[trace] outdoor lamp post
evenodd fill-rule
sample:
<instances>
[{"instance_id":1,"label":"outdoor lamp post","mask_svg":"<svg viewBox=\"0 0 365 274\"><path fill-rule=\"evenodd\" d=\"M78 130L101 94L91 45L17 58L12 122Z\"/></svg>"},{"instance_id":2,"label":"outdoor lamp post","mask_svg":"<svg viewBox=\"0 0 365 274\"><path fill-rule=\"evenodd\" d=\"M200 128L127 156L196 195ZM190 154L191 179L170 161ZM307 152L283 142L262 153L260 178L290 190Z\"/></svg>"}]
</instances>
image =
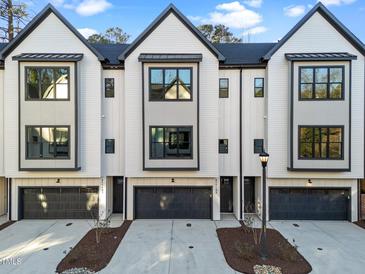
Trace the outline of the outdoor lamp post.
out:
<instances>
[{"instance_id":1,"label":"outdoor lamp post","mask_svg":"<svg viewBox=\"0 0 365 274\"><path fill-rule=\"evenodd\" d=\"M264 151L259 155L263 170L262 177L262 196L263 194L262 201L262 231L260 245L260 255L263 260L267 259L268 255L267 256L266 241L266 168L269 158L269 154Z\"/></svg>"}]
</instances>

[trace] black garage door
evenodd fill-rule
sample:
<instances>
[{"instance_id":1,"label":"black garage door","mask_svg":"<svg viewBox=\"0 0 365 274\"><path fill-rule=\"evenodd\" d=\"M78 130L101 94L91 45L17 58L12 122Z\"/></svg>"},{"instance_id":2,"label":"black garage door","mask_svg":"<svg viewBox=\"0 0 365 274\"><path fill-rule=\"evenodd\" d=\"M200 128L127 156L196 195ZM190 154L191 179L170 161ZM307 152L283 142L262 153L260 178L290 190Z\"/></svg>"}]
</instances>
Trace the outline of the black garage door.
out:
<instances>
[{"instance_id":1,"label":"black garage door","mask_svg":"<svg viewBox=\"0 0 365 274\"><path fill-rule=\"evenodd\" d=\"M135 207L135 218L146 219L211 219L211 187L196 187L192 188L188 187L134 187L135 195L134 199Z\"/></svg>"},{"instance_id":2,"label":"black garage door","mask_svg":"<svg viewBox=\"0 0 365 274\"><path fill-rule=\"evenodd\" d=\"M98 187L86 187L82 188L78 187L64 187L60 188L52 187L48 188L22 188L20 191L20 203L19 207L20 211L20 218L29 219L87 219L96 218L98 211Z\"/></svg>"},{"instance_id":3,"label":"black garage door","mask_svg":"<svg viewBox=\"0 0 365 274\"><path fill-rule=\"evenodd\" d=\"M350 193L348 189L330 189L308 188L270 188L269 201L269 205L270 209L269 212L271 220L348 220L350 216L349 212L350 200Z\"/></svg>"}]
</instances>

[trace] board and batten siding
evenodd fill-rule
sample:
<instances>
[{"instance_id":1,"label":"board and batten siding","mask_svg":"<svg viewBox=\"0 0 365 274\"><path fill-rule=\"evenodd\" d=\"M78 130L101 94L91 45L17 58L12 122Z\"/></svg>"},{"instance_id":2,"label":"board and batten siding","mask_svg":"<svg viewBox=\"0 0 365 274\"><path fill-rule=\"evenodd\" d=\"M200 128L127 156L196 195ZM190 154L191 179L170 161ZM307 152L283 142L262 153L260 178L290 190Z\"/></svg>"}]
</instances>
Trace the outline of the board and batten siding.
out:
<instances>
[{"instance_id":1,"label":"board and batten siding","mask_svg":"<svg viewBox=\"0 0 365 274\"><path fill-rule=\"evenodd\" d=\"M364 149L364 56L357 50L329 23L317 12L273 55L268 63L268 151L270 154L270 161L268 167L268 177L274 178L362 178L364 171ZM289 129L289 100L290 84L289 71L290 67L289 63L285 58L285 53L294 53L305 52L348 52L357 56L357 60L352 60L352 77L351 82L352 88L351 92L352 96L351 125L351 162L352 160L351 172L291 172L287 170L289 163L289 157L288 153L289 143L288 133ZM330 100L327 104L333 104ZM312 124L316 124L314 120Z\"/></svg>"},{"instance_id":2,"label":"board and batten siding","mask_svg":"<svg viewBox=\"0 0 365 274\"><path fill-rule=\"evenodd\" d=\"M198 40L175 15L171 13L149 35L125 60L125 79L129 79L125 83L125 111L126 115L125 120L126 134L125 144L126 144L125 156L127 160L125 173L127 177L139 177L143 176L160 177L179 177L198 176L205 177L210 176L214 177L218 176L218 152L217 148L218 132L218 62L217 57ZM200 134L200 171L167 171L163 172L153 171L143 171L142 132L142 65L138 60L139 53L198 53L203 55L203 59L199 66L200 70L199 79L199 98L200 106L199 110Z\"/></svg>"},{"instance_id":3,"label":"board and batten siding","mask_svg":"<svg viewBox=\"0 0 365 274\"><path fill-rule=\"evenodd\" d=\"M6 177L100 177L101 173L101 83L102 74L100 62L96 56L52 13L21 42L7 57L5 61L4 81L6 88L4 99L5 127L7 131L4 142L5 146L5 162ZM77 68L78 72L78 98L79 102L78 106L79 142L79 159L78 161L82 171L68 172L19 172L18 166L18 63L12 60L12 56L28 52L47 53L83 53L84 57L78 64Z\"/></svg>"}]
</instances>

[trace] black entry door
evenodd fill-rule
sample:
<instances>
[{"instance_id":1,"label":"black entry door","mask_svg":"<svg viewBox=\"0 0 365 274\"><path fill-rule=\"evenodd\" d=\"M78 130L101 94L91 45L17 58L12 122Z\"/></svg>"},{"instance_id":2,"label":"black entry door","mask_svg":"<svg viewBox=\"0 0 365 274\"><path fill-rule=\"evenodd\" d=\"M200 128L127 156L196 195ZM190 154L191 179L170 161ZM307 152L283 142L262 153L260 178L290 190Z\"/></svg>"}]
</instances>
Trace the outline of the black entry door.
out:
<instances>
[{"instance_id":1,"label":"black entry door","mask_svg":"<svg viewBox=\"0 0 365 274\"><path fill-rule=\"evenodd\" d=\"M231 212L233 212L233 177L221 177L220 180L220 211L224 213Z\"/></svg>"},{"instance_id":2,"label":"black entry door","mask_svg":"<svg viewBox=\"0 0 365 274\"><path fill-rule=\"evenodd\" d=\"M113 213L123 213L123 177L113 177Z\"/></svg>"},{"instance_id":3,"label":"black entry door","mask_svg":"<svg viewBox=\"0 0 365 274\"><path fill-rule=\"evenodd\" d=\"M349 189L340 189L300 188L270 188L269 197L270 219L275 220L349 220L350 216L350 194Z\"/></svg>"},{"instance_id":4,"label":"black entry door","mask_svg":"<svg viewBox=\"0 0 365 274\"><path fill-rule=\"evenodd\" d=\"M134 192L134 204L135 218L138 219L211 219L211 187L135 187Z\"/></svg>"},{"instance_id":5,"label":"black entry door","mask_svg":"<svg viewBox=\"0 0 365 274\"><path fill-rule=\"evenodd\" d=\"M244 180L244 212L247 213L252 213L256 212L255 203L255 178L253 177L245 177Z\"/></svg>"}]
</instances>

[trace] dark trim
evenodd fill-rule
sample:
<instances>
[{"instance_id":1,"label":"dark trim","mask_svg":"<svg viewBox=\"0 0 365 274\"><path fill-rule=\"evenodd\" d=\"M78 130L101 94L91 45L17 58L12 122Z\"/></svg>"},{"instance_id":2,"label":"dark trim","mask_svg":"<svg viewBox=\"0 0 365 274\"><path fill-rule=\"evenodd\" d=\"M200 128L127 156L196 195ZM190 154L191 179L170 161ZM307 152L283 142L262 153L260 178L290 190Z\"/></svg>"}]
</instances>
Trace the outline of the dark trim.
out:
<instances>
[{"instance_id":1,"label":"dark trim","mask_svg":"<svg viewBox=\"0 0 365 274\"><path fill-rule=\"evenodd\" d=\"M192 63L201 62L203 57L203 55L202 54L180 53L141 53L138 58L139 63L140 62L151 63Z\"/></svg>"},{"instance_id":2,"label":"dark trim","mask_svg":"<svg viewBox=\"0 0 365 274\"><path fill-rule=\"evenodd\" d=\"M21 81L20 74L21 76L20 69L20 63L18 60L17 64L18 62L18 169L20 172L21 168L21 129L21 90ZM24 134L25 136L25 133Z\"/></svg>"},{"instance_id":3,"label":"dark trim","mask_svg":"<svg viewBox=\"0 0 365 274\"><path fill-rule=\"evenodd\" d=\"M320 2L318 2L291 30L266 54L263 56L263 60L269 60L276 51L281 48L281 46L295 34L316 12L319 12L337 31L341 34L358 50L364 55L365 53L365 48L362 42L348 29Z\"/></svg>"},{"instance_id":4,"label":"dark trim","mask_svg":"<svg viewBox=\"0 0 365 274\"><path fill-rule=\"evenodd\" d=\"M177 8L172 4L170 4L136 39L127 48L118 58L120 60L125 60L133 50L139 46L171 13L175 15L198 39L221 61L225 61L225 58L204 36Z\"/></svg>"},{"instance_id":5,"label":"dark trim","mask_svg":"<svg viewBox=\"0 0 365 274\"><path fill-rule=\"evenodd\" d=\"M352 124L352 62L350 59L349 64L349 144L348 142L349 148L349 168L351 171L352 163L351 157L352 153L352 128L351 130ZM343 76L344 78L344 75Z\"/></svg>"},{"instance_id":6,"label":"dark trim","mask_svg":"<svg viewBox=\"0 0 365 274\"><path fill-rule=\"evenodd\" d=\"M243 74L242 76L243 71L241 67L240 72L240 78L239 83L240 87L239 98L239 116L240 114L239 121L239 175L239 187L240 195L239 193L240 200L240 204L239 208L240 212L239 216L241 221L243 217L242 210L243 212L242 201L242 193L243 189L242 185L243 181L243 171L242 167L243 163L242 150L242 116L243 110L242 112L243 88L242 80Z\"/></svg>"},{"instance_id":7,"label":"dark trim","mask_svg":"<svg viewBox=\"0 0 365 274\"><path fill-rule=\"evenodd\" d=\"M163 168L165 167L148 168L145 167L143 170L146 171L199 171L199 167L169 167Z\"/></svg>"},{"instance_id":8,"label":"dark trim","mask_svg":"<svg viewBox=\"0 0 365 274\"><path fill-rule=\"evenodd\" d=\"M80 53L23 53L12 57L12 60L16 61L31 62L70 62L81 61L83 58L84 54ZM65 58L61 57L55 57L55 55L67 55L69 56ZM38 55L40 56L31 57L27 57L24 55ZM42 57L45 55L52 55L49 57Z\"/></svg>"},{"instance_id":9,"label":"dark trim","mask_svg":"<svg viewBox=\"0 0 365 274\"><path fill-rule=\"evenodd\" d=\"M195 170L200 170L200 63L197 63L197 169Z\"/></svg>"},{"instance_id":10,"label":"dark trim","mask_svg":"<svg viewBox=\"0 0 365 274\"><path fill-rule=\"evenodd\" d=\"M144 62L141 62L141 70L142 76L141 74L142 84L141 91L142 89L142 154L143 152L142 162L143 170L146 170L145 163L145 91L144 82L145 84L144 75Z\"/></svg>"},{"instance_id":11,"label":"dark trim","mask_svg":"<svg viewBox=\"0 0 365 274\"><path fill-rule=\"evenodd\" d=\"M254 97L257 98L265 98L265 78L263 77L255 77L254 80ZM263 93L262 91L262 96L257 96L256 93L256 88L261 88L256 86L256 80L258 79L262 79L263 83L262 89Z\"/></svg>"},{"instance_id":12,"label":"dark trim","mask_svg":"<svg viewBox=\"0 0 365 274\"><path fill-rule=\"evenodd\" d=\"M77 171L81 170L81 167L77 167L73 168L19 168L19 171Z\"/></svg>"},{"instance_id":13,"label":"dark trim","mask_svg":"<svg viewBox=\"0 0 365 274\"><path fill-rule=\"evenodd\" d=\"M352 170L349 168L287 168L288 171L295 171L312 172L348 172Z\"/></svg>"},{"instance_id":14,"label":"dark trim","mask_svg":"<svg viewBox=\"0 0 365 274\"><path fill-rule=\"evenodd\" d=\"M149 102L192 102L193 100L193 85L194 87L193 67L149 67L148 70L148 96ZM163 76L163 82L162 84L164 89L165 87L165 70L176 70L177 76L178 77L179 76L179 72L178 72L180 69L185 70L190 70L190 99L179 99L179 86L177 82L177 98L175 99L169 99L151 100L151 71L154 70L162 70Z\"/></svg>"},{"instance_id":15,"label":"dark trim","mask_svg":"<svg viewBox=\"0 0 365 274\"><path fill-rule=\"evenodd\" d=\"M14 48L15 48L31 33L47 18L49 14L53 13L76 37L92 52L93 52L99 61L104 61L105 58L94 48L90 44L77 30L77 29L72 26L65 17L64 18L52 4L48 4L31 20L17 36L5 47L3 49L0 53L2 59L5 59Z\"/></svg>"},{"instance_id":16,"label":"dark trim","mask_svg":"<svg viewBox=\"0 0 365 274\"><path fill-rule=\"evenodd\" d=\"M267 66L267 62L260 64L233 64L235 65L225 64L223 63L219 64L219 69L223 70L226 69L265 69Z\"/></svg>"},{"instance_id":17,"label":"dark trim","mask_svg":"<svg viewBox=\"0 0 365 274\"><path fill-rule=\"evenodd\" d=\"M112 65L104 63L101 64L103 69L106 70L123 70L125 69L124 64Z\"/></svg>"},{"instance_id":18,"label":"dark trim","mask_svg":"<svg viewBox=\"0 0 365 274\"><path fill-rule=\"evenodd\" d=\"M294 155L293 133L294 113L294 109L293 111L294 105L294 62L290 61L290 90L291 88L290 95L290 162L289 167L292 168L293 168L293 153Z\"/></svg>"},{"instance_id":19,"label":"dark trim","mask_svg":"<svg viewBox=\"0 0 365 274\"><path fill-rule=\"evenodd\" d=\"M12 220L12 178L8 178L8 219L11 220Z\"/></svg>"},{"instance_id":20,"label":"dark trim","mask_svg":"<svg viewBox=\"0 0 365 274\"><path fill-rule=\"evenodd\" d=\"M304 61L302 62L309 61L343 61L356 60L358 56L343 52L333 52L331 53L285 53L285 56L287 60L292 61ZM328 57L322 56L318 56L321 55L333 55ZM303 55L301 56L294 56L294 57L291 55ZM341 56L335 56L337 55L343 55ZM309 56L312 55L314 56Z\"/></svg>"},{"instance_id":21,"label":"dark trim","mask_svg":"<svg viewBox=\"0 0 365 274\"><path fill-rule=\"evenodd\" d=\"M80 167L79 166L78 159L79 147L78 149L79 143L79 108L78 97L79 99L78 92L78 62L74 62L74 80L75 78L74 86L74 90L75 110L75 122L74 120L75 126L75 163L74 167L80 169L82 168Z\"/></svg>"},{"instance_id":22,"label":"dark trim","mask_svg":"<svg viewBox=\"0 0 365 274\"><path fill-rule=\"evenodd\" d=\"M361 218L361 184L360 186L361 182L361 179L358 179L357 182L357 203L358 201L357 206L357 220L360 220Z\"/></svg>"},{"instance_id":23,"label":"dark trim","mask_svg":"<svg viewBox=\"0 0 365 274\"><path fill-rule=\"evenodd\" d=\"M124 188L124 200L125 204L124 213L124 220L127 220L128 218L127 204L127 200L128 194L127 196L128 186L128 179L129 178L125 177L124 184L125 185Z\"/></svg>"}]
</instances>

